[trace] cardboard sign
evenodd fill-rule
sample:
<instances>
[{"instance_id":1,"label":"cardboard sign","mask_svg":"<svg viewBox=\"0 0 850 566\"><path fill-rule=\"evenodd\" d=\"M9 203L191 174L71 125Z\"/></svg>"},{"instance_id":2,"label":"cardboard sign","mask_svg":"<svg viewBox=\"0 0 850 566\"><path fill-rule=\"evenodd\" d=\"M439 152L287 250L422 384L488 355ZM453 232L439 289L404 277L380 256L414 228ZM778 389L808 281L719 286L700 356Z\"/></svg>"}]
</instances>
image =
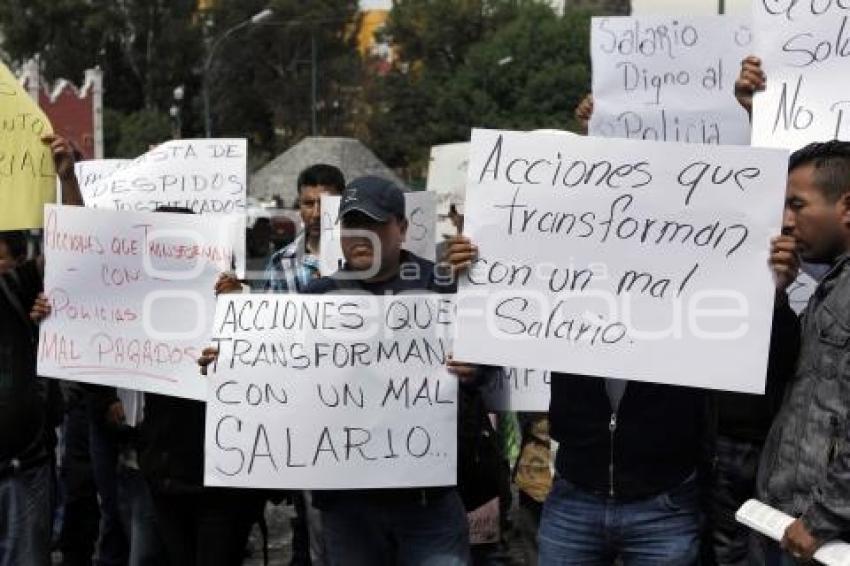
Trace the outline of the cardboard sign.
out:
<instances>
[{"instance_id":1,"label":"cardboard sign","mask_svg":"<svg viewBox=\"0 0 850 566\"><path fill-rule=\"evenodd\" d=\"M436 206L434 194L426 192L409 192L405 194L408 227L407 234L403 248L425 259L434 261L436 253L435 233L436 229ZM321 200L322 213L321 222L321 246L320 269L322 274L332 274L340 268L344 261L340 241L340 225L338 221L338 212L341 197L333 195L322 195Z\"/></svg>"},{"instance_id":2,"label":"cardboard sign","mask_svg":"<svg viewBox=\"0 0 850 566\"><path fill-rule=\"evenodd\" d=\"M811 142L850 138L850 75L847 71L850 54L850 6L843 2L789 1L765 1L753 2L755 39L754 55L760 56L767 77L766 90L755 95L753 113L753 145L797 149Z\"/></svg>"},{"instance_id":3,"label":"cardboard sign","mask_svg":"<svg viewBox=\"0 0 850 566\"><path fill-rule=\"evenodd\" d=\"M52 133L51 124L40 108L29 96L8 68L0 61L0 231L42 227L44 203L54 202L56 177L51 149L41 141L42 136Z\"/></svg>"},{"instance_id":4,"label":"cardboard sign","mask_svg":"<svg viewBox=\"0 0 850 566\"><path fill-rule=\"evenodd\" d=\"M342 489L439 486L456 484L457 379L446 371L454 305L453 296L437 295L377 296L372 295L224 295L219 298L214 331L221 354L210 372L207 408L205 486L301 489Z\"/></svg>"},{"instance_id":5,"label":"cardboard sign","mask_svg":"<svg viewBox=\"0 0 850 566\"><path fill-rule=\"evenodd\" d=\"M767 262L771 237L779 234L784 201L787 152L779 150L675 144L474 129L467 190L466 233L478 247L479 257L460 281L455 356L464 361L518 367L542 367L554 371L748 392L763 392L775 289Z\"/></svg>"},{"instance_id":6,"label":"cardboard sign","mask_svg":"<svg viewBox=\"0 0 850 566\"><path fill-rule=\"evenodd\" d=\"M47 206L45 210L44 244L45 264L45 292L52 305L52 315L41 323L38 359L39 375L201 400L206 398L206 384L196 365L201 349L210 343L209 333L215 308L214 285L219 273L229 268L238 226L228 218L162 213L155 214L93 210L88 208Z\"/></svg>"},{"instance_id":7,"label":"cardboard sign","mask_svg":"<svg viewBox=\"0 0 850 566\"><path fill-rule=\"evenodd\" d=\"M590 135L675 142L749 145L750 129L747 115L737 102L733 92L741 61L752 49L752 33L746 19L723 16L643 16L639 17L598 17L592 19L591 43L594 108L589 127Z\"/></svg>"}]
</instances>

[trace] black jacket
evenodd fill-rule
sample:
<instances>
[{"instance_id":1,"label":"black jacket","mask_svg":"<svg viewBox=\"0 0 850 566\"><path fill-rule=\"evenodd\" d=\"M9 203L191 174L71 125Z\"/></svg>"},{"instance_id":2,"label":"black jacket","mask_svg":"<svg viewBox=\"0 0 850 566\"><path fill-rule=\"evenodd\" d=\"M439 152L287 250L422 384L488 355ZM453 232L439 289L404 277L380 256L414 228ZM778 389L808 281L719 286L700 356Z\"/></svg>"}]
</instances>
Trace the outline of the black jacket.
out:
<instances>
[{"instance_id":1,"label":"black jacket","mask_svg":"<svg viewBox=\"0 0 850 566\"><path fill-rule=\"evenodd\" d=\"M578 375L553 374L551 381L550 425L552 438L559 443L556 461L556 473L580 488L598 495L626 501L642 499L657 495L680 484L695 472L704 459L708 428L706 391L699 389L639 382L629 382L615 419L603 379Z\"/></svg>"},{"instance_id":2,"label":"black jacket","mask_svg":"<svg viewBox=\"0 0 850 566\"><path fill-rule=\"evenodd\" d=\"M49 388L52 383L36 376L37 332L29 318L29 312L38 294L42 289L41 275L35 261L28 261L20 266L0 276L0 478L14 469L25 469L46 462L50 455L51 424L50 419Z\"/></svg>"},{"instance_id":3,"label":"black jacket","mask_svg":"<svg viewBox=\"0 0 850 566\"><path fill-rule=\"evenodd\" d=\"M146 394L144 416L139 432L139 463L152 491L156 493L174 494L199 492L203 487L205 420L205 402L153 394Z\"/></svg>"},{"instance_id":4,"label":"black jacket","mask_svg":"<svg viewBox=\"0 0 850 566\"><path fill-rule=\"evenodd\" d=\"M793 375L800 346L800 324L796 314L788 305L786 301L778 305L774 312L765 394L760 395L730 392L717 392L717 435L738 441L743 441L761 445L765 440L774 418L780 407L786 386Z\"/></svg>"}]
</instances>

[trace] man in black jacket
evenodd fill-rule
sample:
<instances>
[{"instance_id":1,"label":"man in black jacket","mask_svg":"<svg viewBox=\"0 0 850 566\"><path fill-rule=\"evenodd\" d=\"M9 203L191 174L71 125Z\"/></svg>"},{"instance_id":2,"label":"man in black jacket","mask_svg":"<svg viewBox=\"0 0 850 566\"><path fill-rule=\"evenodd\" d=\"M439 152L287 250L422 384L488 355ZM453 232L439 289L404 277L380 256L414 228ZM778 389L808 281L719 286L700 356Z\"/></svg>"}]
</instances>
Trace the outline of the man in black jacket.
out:
<instances>
[{"instance_id":1,"label":"man in black jacket","mask_svg":"<svg viewBox=\"0 0 850 566\"><path fill-rule=\"evenodd\" d=\"M619 558L627 565L690 565L698 562L700 543L700 514L697 475L712 430L708 412L707 393L700 389L568 374L553 374L551 382L550 425L552 438L558 442L555 483L543 509L539 537L541 565L570 564L611 565ZM780 289L784 289L793 279L796 266L793 245L781 238L773 243L771 262ZM457 272L465 271L477 255L477 248L463 236L453 239L446 258ZM776 304L780 309L788 307L780 301Z\"/></svg>"},{"instance_id":2,"label":"man in black jacket","mask_svg":"<svg viewBox=\"0 0 850 566\"><path fill-rule=\"evenodd\" d=\"M1 232L0 237L0 566L47 566L50 562L52 463L52 420L49 414L49 383L36 375L37 333L31 311L43 286L43 258L25 261L26 247L21 233ZM59 180L64 204L82 205L82 198L74 172L74 160L71 145L63 138L52 134L42 138L42 142L50 146Z\"/></svg>"},{"instance_id":3,"label":"man in black jacket","mask_svg":"<svg viewBox=\"0 0 850 566\"><path fill-rule=\"evenodd\" d=\"M439 564L443 566L463 566L469 562L468 528L463 503L455 487L416 489L362 490L314 493L314 504L321 509L330 566L361 566ZM309 294L364 292L377 295L410 292L451 292L455 289L451 277L440 277L433 264L402 249L407 226L404 195L400 189L388 181L377 177L362 177L351 182L342 196L339 215L343 230L341 242L346 265L337 274L312 281L304 291ZM464 382L474 380L480 368L450 361L448 368Z\"/></svg>"}]
</instances>

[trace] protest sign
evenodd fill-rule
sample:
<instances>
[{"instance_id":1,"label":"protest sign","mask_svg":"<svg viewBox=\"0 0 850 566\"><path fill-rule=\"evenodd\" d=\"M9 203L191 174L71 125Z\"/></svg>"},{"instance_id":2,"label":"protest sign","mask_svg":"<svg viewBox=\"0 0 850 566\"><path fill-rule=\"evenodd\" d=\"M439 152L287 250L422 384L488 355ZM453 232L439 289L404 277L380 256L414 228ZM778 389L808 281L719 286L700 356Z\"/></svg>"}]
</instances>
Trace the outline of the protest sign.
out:
<instances>
[{"instance_id":1,"label":"protest sign","mask_svg":"<svg viewBox=\"0 0 850 566\"><path fill-rule=\"evenodd\" d=\"M426 190L435 195L437 220L436 234L438 240L444 236L453 236L458 232L448 216L451 205L455 205L458 212L463 213L467 172L469 144L468 142L455 143L432 146L430 154Z\"/></svg>"},{"instance_id":2,"label":"protest sign","mask_svg":"<svg viewBox=\"0 0 850 566\"><path fill-rule=\"evenodd\" d=\"M41 227L43 220L43 204L54 201L56 176L51 149L41 141L42 136L52 133L50 122L35 101L31 99L8 68L0 61L0 122L2 126L0 138L0 230L15 230Z\"/></svg>"},{"instance_id":3,"label":"protest sign","mask_svg":"<svg viewBox=\"0 0 850 566\"><path fill-rule=\"evenodd\" d=\"M202 348L207 346L215 305L213 288L219 273L229 268L237 224L230 218L161 213L151 214L50 206L45 208L44 244L45 264L45 292L52 306L52 314L41 325L38 358L39 375L196 399L206 398L206 385L195 364Z\"/></svg>"},{"instance_id":4,"label":"protest sign","mask_svg":"<svg viewBox=\"0 0 850 566\"><path fill-rule=\"evenodd\" d=\"M435 233L436 229L436 206L434 194L426 192L407 192L405 196L408 225L407 233L403 248L423 258L434 261L436 253ZM338 213L341 196L322 195L321 238L321 248L320 269L322 274L330 274L336 272L344 262L340 243L340 225L338 221Z\"/></svg>"},{"instance_id":5,"label":"protest sign","mask_svg":"<svg viewBox=\"0 0 850 566\"><path fill-rule=\"evenodd\" d=\"M481 389L485 405L491 411L548 412L550 399L550 375L548 371L523 368L509 367L503 369Z\"/></svg>"},{"instance_id":6,"label":"protest sign","mask_svg":"<svg viewBox=\"0 0 850 566\"><path fill-rule=\"evenodd\" d=\"M119 169L133 162L128 159L95 159L80 161L75 163L75 172L80 188L81 193L85 202L94 201L93 189L98 183Z\"/></svg>"},{"instance_id":7,"label":"protest sign","mask_svg":"<svg viewBox=\"0 0 850 566\"><path fill-rule=\"evenodd\" d=\"M246 141L242 139L184 139L168 141L152 149L94 184L84 197L88 207L151 212L159 206L185 207L196 213L244 213L246 198Z\"/></svg>"},{"instance_id":8,"label":"protest sign","mask_svg":"<svg viewBox=\"0 0 850 566\"><path fill-rule=\"evenodd\" d=\"M460 281L455 356L465 361L519 367L542 367L554 371L740 391L763 391L775 286L767 262L771 237L779 233L783 210L787 155L786 151L726 146L704 146L474 129L470 159L465 232L478 247L479 257Z\"/></svg>"},{"instance_id":9,"label":"protest sign","mask_svg":"<svg viewBox=\"0 0 850 566\"><path fill-rule=\"evenodd\" d=\"M341 295L286 295L222 295L219 299L212 340L221 349L216 363L210 369L206 427L205 486L300 489L339 489L436 486L456 484L457 379L445 371L454 307L452 295L407 295L401 296Z\"/></svg>"},{"instance_id":10,"label":"protest sign","mask_svg":"<svg viewBox=\"0 0 850 566\"><path fill-rule=\"evenodd\" d=\"M239 276L244 276L246 263L245 234L246 190L246 167L247 145L245 139L184 139L167 141L117 169L111 174L85 187L84 200L87 207L149 212L163 206L187 208L198 214L234 214L242 229L235 242L234 267Z\"/></svg>"},{"instance_id":11,"label":"protest sign","mask_svg":"<svg viewBox=\"0 0 850 566\"><path fill-rule=\"evenodd\" d=\"M747 116L734 97L733 92L741 61L752 49L752 34L746 19L726 16L643 16L639 17L597 17L592 19L591 44L594 107L589 129L590 135L677 142L749 145L750 129Z\"/></svg>"},{"instance_id":12,"label":"protest sign","mask_svg":"<svg viewBox=\"0 0 850 566\"><path fill-rule=\"evenodd\" d=\"M751 0L724 0L720 2L716 0L688 0L687 4L683 4L681 0L631 0L631 14L640 16L652 14L680 14L686 6L687 15L710 15L717 14L720 5L724 14L740 14L749 17L751 10Z\"/></svg>"},{"instance_id":13,"label":"protest sign","mask_svg":"<svg viewBox=\"0 0 850 566\"><path fill-rule=\"evenodd\" d=\"M828 1L776 1L760 0L753 3L755 40L753 54L760 57L767 78L765 91L755 94L753 105L753 145L797 149L811 142L835 139L850 140L850 75L847 71L850 54L850 3Z\"/></svg>"}]
</instances>

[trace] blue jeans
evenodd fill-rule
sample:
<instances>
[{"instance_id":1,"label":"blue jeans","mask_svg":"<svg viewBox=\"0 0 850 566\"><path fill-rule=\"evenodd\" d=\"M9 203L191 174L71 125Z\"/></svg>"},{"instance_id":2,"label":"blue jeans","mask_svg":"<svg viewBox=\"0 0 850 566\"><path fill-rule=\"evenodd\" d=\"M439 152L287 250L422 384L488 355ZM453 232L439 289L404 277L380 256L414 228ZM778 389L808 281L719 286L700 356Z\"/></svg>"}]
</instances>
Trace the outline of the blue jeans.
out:
<instances>
[{"instance_id":1,"label":"blue jeans","mask_svg":"<svg viewBox=\"0 0 850 566\"><path fill-rule=\"evenodd\" d=\"M696 564L699 556L700 528L698 489L695 481L690 480L672 490L651 498L634 502L619 502L598 497L582 490L559 477L544 505L539 533L539 564L543 566L611 566L619 556L625 566L683 566Z\"/></svg>"},{"instance_id":2,"label":"blue jeans","mask_svg":"<svg viewBox=\"0 0 850 566\"><path fill-rule=\"evenodd\" d=\"M147 483L140 470L121 466L118 471L117 484L117 500L118 508L129 542L129 555L128 566L157 566L165 563L166 558L162 541L157 530L156 513Z\"/></svg>"},{"instance_id":3,"label":"blue jeans","mask_svg":"<svg viewBox=\"0 0 850 566\"><path fill-rule=\"evenodd\" d=\"M51 467L49 463L45 464L17 473L0 480L0 566L49 566L52 511L51 506Z\"/></svg>"},{"instance_id":4,"label":"blue jeans","mask_svg":"<svg viewBox=\"0 0 850 566\"><path fill-rule=\"evenodd\" d=\"M429 497L395 501L384 499L378 500L367 494L340 494L322 510L322 516L328 565L335 566L465 566L469 564L469 537L466 513L456 490L449 490Z\"/></svg>"}]
</instances>

